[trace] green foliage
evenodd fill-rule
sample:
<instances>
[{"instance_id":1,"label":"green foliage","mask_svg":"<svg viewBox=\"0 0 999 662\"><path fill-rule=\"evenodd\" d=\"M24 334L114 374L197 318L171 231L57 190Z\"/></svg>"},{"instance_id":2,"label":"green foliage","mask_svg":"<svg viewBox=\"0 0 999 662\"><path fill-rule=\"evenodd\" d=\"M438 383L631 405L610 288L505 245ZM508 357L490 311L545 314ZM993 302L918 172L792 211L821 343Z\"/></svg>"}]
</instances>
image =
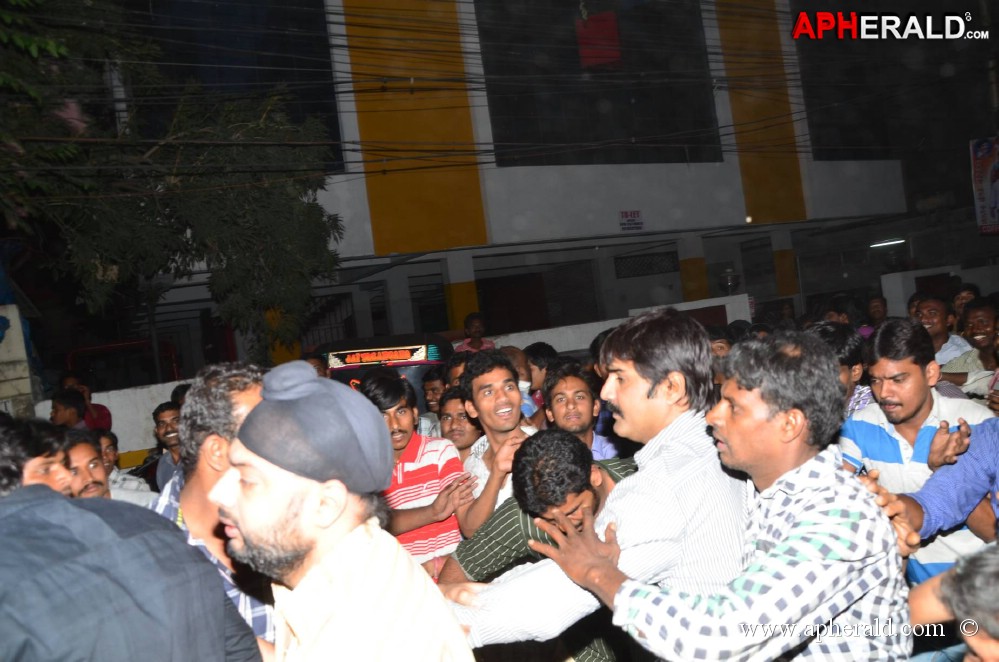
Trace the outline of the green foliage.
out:
<instances>
[{"instance_id":1,"label":"green foliage","mask_svg":"<svg viewBox=\"0 0 999 662\"><path fill-rule=\"evenodd\" d=\"M71 248L69 263L75 276L83 284L88 305L95 309L105 305L119 283L151 280L164 273L180 278L207 270L210 291L222 318L238 329L262 340L279 340L290 345L298 339L310 303L312 280L336 278L337 254L329 247L343 236L339 218L325 211L315 197L325 180L322 170L302 171L301 164L322 164L330 159L327 147L290 145L286 143L325 143L325 127L313 120L297 126L286 117L279 99L203 102L198 94L191 92L174 114L170 133L152 147L146 142L122 138L116 148L91 157L89 165L102 176L93 179L93 195L67 204L75 210L60 221ZM272 329L265 324L263 313L268 310L281 311L281 323Z\"/></svg>"},{"instance_id":2,"label":"green foliage","mask_svg":"<svg viewBox=\"0 0 999 662\"><path fill-rule=\"evenodd\" d=\"M340 220L317 203L317 193L324 185L323 164L331 160L325 127L313 119L298 125L288 119L277 91L264 99L220 99L189 88L160 136L140 135L137 129L145 119L141 105L130 107L129 129L118 136L118 127L110 126L105 70L109 62L122 62L123 81L153 95L160 78L148 63L156 60L155 47L108 27L123 24L118 7L106 0L0 0L0 91L4 96L0 140L0 202L8 232L24 233L60 248L52 263L80 285L80 296L91 311L101 310L126 291L132 293L167 276L177 279L206 272L212 297L223 319L265 345L277 339L289 345L297 340L310 305L313 280L334 280L338 259L331 246L343 236ZM280 323L270 329L263 318L266 310L280 311Z\"/></svg>"}]
</instances>

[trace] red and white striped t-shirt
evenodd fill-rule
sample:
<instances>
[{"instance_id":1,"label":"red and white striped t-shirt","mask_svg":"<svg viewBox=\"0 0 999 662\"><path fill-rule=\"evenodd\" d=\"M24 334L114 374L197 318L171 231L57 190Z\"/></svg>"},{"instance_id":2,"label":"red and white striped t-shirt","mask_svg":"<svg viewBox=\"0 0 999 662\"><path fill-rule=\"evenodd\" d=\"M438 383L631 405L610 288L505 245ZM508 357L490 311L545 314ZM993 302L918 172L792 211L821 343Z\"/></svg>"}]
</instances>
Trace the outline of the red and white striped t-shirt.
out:
<instances>
[{"instance_id":1,"label":"red and white striped t-shirt","mask_svg":"<svg viewBox=\"0 0 999 662\"><path fill-rule=\"evenodd\" d=\"M408 509L430 505L442 490L465 471L456 450L449 440L424 436L414 433L394 469L390 486L383 494L389 507L393 509ZM419 563L453 552L461 539L457 518L454 514L440 522L429 524L397 536L400 543Z\"/></svg>"}]
</instances>

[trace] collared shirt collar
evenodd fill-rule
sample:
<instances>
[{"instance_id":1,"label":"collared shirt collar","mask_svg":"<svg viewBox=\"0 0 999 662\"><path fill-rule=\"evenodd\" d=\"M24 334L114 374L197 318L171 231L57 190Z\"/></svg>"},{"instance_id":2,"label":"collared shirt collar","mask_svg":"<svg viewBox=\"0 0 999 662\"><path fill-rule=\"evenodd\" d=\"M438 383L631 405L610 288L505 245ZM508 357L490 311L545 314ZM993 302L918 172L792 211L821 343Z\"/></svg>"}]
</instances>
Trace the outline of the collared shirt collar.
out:
<instances>
[{"instance_id":1,"label":"collared shirt collar","mask_svg":"<svg viewBox=\"0 0 999 662\"><path fill-rule=\"evenodd\" d=\"M759 494L761 499L773 499L779 492L791 496L809 489L818 488L824 488L835 483L832 479L834 472L842 470L843 460L841 452L838 446L833 444L820 452L801 465L783 474L769 487Z\"/></svg>"},{"instance_id":2,"label":"collared shirt collar","mask_svg":"<svg viewBox=\"0 0 999 662\"><path fill-rule=\"evenodd\" d=\"M705 445L705 440L710 441L710 437L703 433L707 426L704 413L692 410L688 410L680 415L658 433L641 449L634 456L637 465L640 470L656 458L665 452L674 451L681 447L698 450Z\"/></svg>"}]
</instances>

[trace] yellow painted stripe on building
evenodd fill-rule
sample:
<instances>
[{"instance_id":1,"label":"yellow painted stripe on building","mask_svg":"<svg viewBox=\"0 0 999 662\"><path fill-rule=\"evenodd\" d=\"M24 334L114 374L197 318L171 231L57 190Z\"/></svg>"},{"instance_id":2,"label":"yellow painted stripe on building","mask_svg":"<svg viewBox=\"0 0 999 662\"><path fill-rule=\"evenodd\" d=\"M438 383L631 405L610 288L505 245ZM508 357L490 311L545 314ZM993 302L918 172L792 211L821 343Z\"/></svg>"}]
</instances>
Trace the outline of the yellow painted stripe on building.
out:
<instances>
[{"instance_id":1,"label":"yellow painted stripe on building","mask_svg":"<svg viewBox=\"0 0 999 662\"><path fill-rule=\"evenodd\" d=\"M465 315L480 310L475 282L445 283L445 295L448 309L449 329L463 329Z\"/></svg>"},{"instance_id":2,"label":"yellow painted stripe on building","mask_svg":"<svg viewBox=\"0 0 999 662\"><path fill-rule=\"evenodd\" d=\"M779 296L788 296L798 294L799 290L799 283L796 259L794 250L790 249L773 250L773 257L775 269L775 277Z\"/></svg>"},{"instance_id":3,"label":"yellow painted stripe on building","mask_svg":"<svg viewBox=\"0 0 999 662\"><path fill-rule=\"evenodd\" d=\"M729 86L729 93L747 215L751 216L754 224L800 221L807 217L800 167L795 147L796 141L782 55L780 32L774 0L747 0L739 3L720 3L716 5L722 49Z\"/></svg>"},{"instance_id":4,"label":"yellow painted stripe on building","mask_svg":"<svg viewBox=\"0 0 999 662\"><path fill-rule=\"evenodd\" d=\"M488 240L475 150L471 111L464 81L466 77L455 2L419 0L344 0L346 27L375 253L380 255L440 250L460 246L483 245Z\"/></svg>"},{"instance_id":5,"label":"yellow painted stripe on building","mask_svg":"<svg viewBox=\"0 0 999 662\"><path fill-rule=\"evenodd\" d=\"M709 298L710 296L706 261L705 257L694 257L680 260L680 272L684 301L692 301Z\"/></svg>"}]
</instances>

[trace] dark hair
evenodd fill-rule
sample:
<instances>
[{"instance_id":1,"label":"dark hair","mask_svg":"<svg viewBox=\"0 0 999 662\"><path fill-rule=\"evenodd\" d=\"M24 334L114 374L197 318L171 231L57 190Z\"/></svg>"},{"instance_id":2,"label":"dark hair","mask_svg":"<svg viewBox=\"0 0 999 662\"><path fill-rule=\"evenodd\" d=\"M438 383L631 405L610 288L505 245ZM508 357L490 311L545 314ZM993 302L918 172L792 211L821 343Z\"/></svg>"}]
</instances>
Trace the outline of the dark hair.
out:
<instances>
[{"instance_id":1,"label":"dark hair","mask_svg":"<svg viewBox=\"0 0 999 662\"><path fill-rule=\"evenodd\" d=\"M932 298L931 295L921 291L917 291L910 296L907 302L907 309L927 299Z\"/></svg>"},{"instance_id":2,"label":"dark hair","mask_svg":"<svg viewBox=\"0 0 999 662\"><path fill-rule=\"evenodd\" d=\"M859 317L859 312L856 307L852 298L847 294L836 294L824 301L820 309L818 317L822 317L831 312L837 315L846 315L849 324L855 325Z\"/></svg>"},{"instance_id":3,"label":"dark hair","mask_svg":"<svg viewBox=\"0 0 999 662\"><path fill-rule=\"evenodd\" d=\"M511 478L514 497L522 510L534 516L540 516L550 507L561 506L570 494L592 489L590 478L593 459L591 450L573 434L557 429L548 429L537 433L523 442L514 455Z\"/></svg>"},{"instance_id":4,"label":"dark hair","mask_svg":"<svg viewBox=\"0 0 999 662\"><path fill-rule=\"evenodd\" d=\"M453 400L459 400L462 404L468 399L465 390L460 387L456 387L445 390L438 401L440 410L442 411L445 404Z\"/></svg>"},{"instance_id":5,"label":"dark hair","mask_svg":"<svg viewBox=\"0 0 999 662\"><path fill-rule=\"evenodd\" d=\"M774 333L774 327L769 324L761 322L753 323L746 331L744 338L751 338L762 332L768 335Z\"/></svg>"},{"instance_id":6,"label":"dark hair","mask_svg":"<svg viewBox=\"0 0 999 662\"><path fill-rule=\"evenodd\" d=\"M447 383L452 370L460 366L465 365L474 353L469 351L459 351L452 354L445 364L444 372L445 382Z\"/></svg>"},{"instance_id":7,"label":"dark hair","mask_svg":"<svg viewBox=\"0 0 999 662\"><path fill-rule=\"evenodd\" d=\"M863 363L864 341L863 337L848 324L835 322L822 321L814 324L805 332L815 336L831 348L840 365L850 367Z\"/></svg>"},{"instance_id":8,"label":"dark hair","mask_svg":"<svg viewBox=\"0 0 999 662\"><path fill-rule=\"evenodd\" d=\"M75 379L79 384L83 385L87 385L87 382L84 380L82 375L77 372L73 371L67 371L62 374L59 381L60 385L68 379Z\"/></svg>"},{"instance_id":9,"label":"dark hair","mask_svg":"<svg viewBox=\"0 0 999 662\"><path fill-rule=\"evenodd\" d=\"M709 341L713 342L721 340L727 341L731 346L733 343L732 338L728 328L724 326L716 325L710 325L705 327L705 329L708 335Z\"/></svg>"},{"instance_id":10,"label":"dark hair","mask_svg":"<svg viewBox=\"0 0 999 662\"><path fill-rule=\"evenodd\" d=\"M919 367L924 368L935 359L935 352L932 340L928 332L919 322L906 318L893 318L886 321L875 330L866 343L867 359L868 364L872 365L883 358L893 361L900 361L911 358Z\"/></svg>"},{"instance_id":11,"label":"dark hair","mask_svg":"<svg viewBox=\"0 0 999 662\"><path fill-rule=\"evenodd\" d=\"M941 599L950 610L956 620L965 621L969 619L981 626L990 637L999 639L999 578L999 547L989 545L973 555L958 559L954 572L946 575L939 589Z\"/></svg>"},{"instance_id":12,"label":"dark hair","mask_svg":"<svg viewBox=\"0 0 999 662\"><path fill-rule=\"evenodd\" d=\"M870 302L877 300L881 301L887 309L887 298L882 295L872 295L867 300L868 306Z\"/></svg>"},{"instance_id":13,"label":"dark hair","mask_svg":"<svg viewBox=\"0 0 999 662\"><path fill-rule=\"evenodd\" d=\"M938 296L933 295L929 295L920 300L918 305L930 301L939 302L943 307L945 316L954 316L955 314L954 308L951 302L944 299Z\"/></svg>"},{"instance_id":14,"label":"dark hair","mask_svg":"<svg viewBox=\"0 0 999 662\"><path fill-rule=\"evenodd\" d=\"M769 406L771 415L797 408L804 414L808 424L810 445L823 449L834 441L843 421L844 388L839 380L837 363L832 350L817 337L804 332L787 331L774 334L761 339L748 339L736 345L728 356L718 362L721 373L727 379L734 379L740 387L749 390L759 389L761 399Z\"/></svg>"},{"instance_id":15,"label":"dark hair","mask_svg":"<svg viewBox=\"0 0 999 662\"><path fill-rule=\"evenodd\" d=\"M155 426L157 416L163 412L172 410L179 411L181 409L180 405L172 401L167 401L159 404L152 412L152 418Z\"/></svg>"},{"instance_id":16,"label":"dark hair","mask_svg":"<svg viewBox=\"0 0 999 662\"><path fill-rule=\"evenodd\" d=\"M613 328L609 328L602 331L594 337L589 346L589 352L591 360L595 363L599 363L601 355L601 348L606 338L613 330Z\"/></svg>"},{"instance_id":17,"label":"dark hair","mask_svg":"<svg viewBox=\"0 0 999 662\"><path fill-rule=\"evenodd\" d=\"M527 357L528 362L533 365L542 370L546 369L551 363L559 358L559 354L554 347L547 343L539 341L526 346L523 350Z\"/></svg>"},{"instance_id":18,"label":"dark hair","mask_svg":"<svg viewBox=\"0 0 999 662\"><path fill-rule=\"evenodd\" d=\"M96 433L98 440L104 438L108 438L112 442L111 445L117 450L119 445L119 441L117 435L110 430L106 429L97 429L93 431Z\"/></svg>"},{"instance_id":19,"label":"dark hair","mask_svg":"<svg viewBox=\"0 0 999 662\"><path fill-rule=\"evenodd\" d=\"M187 383L183 383L178 385L171 391L170 400L175 403L180 404L183 399L186 403L185 397L190 389L192 384Z\"/></svg>"},{"instance_id":20,"label":"dark hair","mask_svg":"<svg viewBox=\"0 0 999 662\"><path fill-rule=\"evenodd\" d=\"M418 407L418 402L414 388L410 382L400 377L392 377L385 375L375 375L372 379L364 378L359 391L364 395L383 413L397 406L400 402L404 402L406 407L413 408Z\"/></svg>"},{"instance_id":21,"label":"dark hair","mask_svg":"<svg viewBox=\"0 0 999 662\"><path fill-rule=\"evenodd\" d=\"M66 430L41 419L23 421L14 419L4 413L0 418L0 497L5 496L22 485L23 479L23 470L28 461L37 457L51 456L66 448Z\"/></svg>"},{"instance_id":22,"label":"dark hair","mask_svg":"<svg viewBox=\"0 0 999 662\"><path fill-rule=\"evenodd\" d=\"M365 493L357 495L362 508L360 516L363 520L367 520L373 517L377 519L380 527L384 529L388 526L390 519L390 510L382 493Z\"/></svg>"},{"instance_id":23,"label":"dark hair","mask_svg":"<svg viewBox=\"0 0 999 662\"><path fill-rule=\"evenodd\" d=\"M184 405L180 410L181 414L178 428L180 444L180 464L186 478L190 476L196 468L201 448L208 436L214 434L229 440L235 439L238 427L233 415L233 396L254 386L262 384L264 371L256 365L243 363L221 363L203 367L190 385Z\"/></svg>"},{"instance_id":24,"label":"dark hair","mask_svg":"<svg viewBox=\"0 0 999 662\"><path fill-rule=\"evenodd\" d=\"M954 292L952 299L961 293L966 291L972 293L976 299L982 297L980 288L976 285L972 283L962 283Z\"/></svg>"},{"instance_id":25,"label":"dark hair","mask_svg":"<svg viewBox=\"0 0 999 662\"><path fill-rule=\"evenodd\" d=\"M426 384L433 381L441 381L442 383L446 382L444 367L443 365L434 365L424 372L421 379L421 383L425 385Z\"/></svg>"},{"instance_id":26,"label":"dark hair","mask_svg":"<svg viewBox=\"0 0 999 662\"><path fill-rule=\"evenodd\" d=\"M733 344L742 340L752 325L748 320L737 319L739 320L734 320L727 325L730 338Z\"/></svg>"},{"instance_id":27,"label":"dark hair","mask_svg":"<svg viewBox=\"0 0 999 662\"><path fill-rule=\"evenodd\" d=\"M471 323L477 320L485 323L484 316L479 312L471 312L465 316L464 321L464 328L468 328Z\"/></svg>"},{"instance_id":28,"label":"dark hair","mask_svg":"<svg viewBox=\"0 0 999 662\"><path fill-rule=\"evenodd\" d=\"M986 298L980 298L976 298L966 303L962 312L962 322L965 324L970 312L977 310L991 310L994 315L999 315L999 310L993 302Z\"/></svg>"},{"instance_id":29,"label":"dark hair","mask_svg":"<svg viewBox=\"0 0 999 662\"><path fill-rule=\"evenodd\" d=\"M632 361L638 374L651 383L649 397L670 372L678 372L684 376L687 402L691 409L704 411L708 408L712 395L713 378L711 365L712 355L707 334L698 321L672 308L666 308L644 313L621 324L606 339L601 350L601 363L608 366L614 359Z\"/></svg>"},{"instance_id":30,"label":"dark hair","mask_svg":"<svg viewBox=\"0 0 999 662\"><path fill-rule=\"evenodd\" d=\"M585 383L592 396L595 400L600 390L596 386L591 372L584 370L582 366L577 360L567 359L555 363L550 366L541 389L546 406L550 407L552 400L552 392L560 381L570 377L576 377Z\"/></svg>"},{"instance_id":31,"label":"dark hair","mask_svg":"<svg viewBox=\"0 0 999 662\"><path fill-rule=\"evenodd\" d=\"M483 350L472 355L468 360L461 378L461 386L466 393L467 399L471 401L474 397L472 386L473 380L495 369L500 368L508 370L512 376L514 382L518 382L518 372L509 358L501 350Z\"/></svg>"},{"instance_id":32,"label":"dark hair","mask_svg":"<svg viewBox=\"0 0 999 662\"><path fill-rule=\"evenodd\" d=\"M52 402L57 403L63 407L73 409L77 412L78 418L82 420L85 414L86 404L83 394L74 389L68 388L66 389L61 389L55 392L52 397Z\"/></svg>"},{"instance_id":33,"label":"dark hair","mask_svg":"<svg viewBox=\"0 0 999 662\"><path fill-rule=\"evenodd\" d=\"M79 445L86 444L95 450L99 457L101 454L101 448L99 438L95 431L87 429L67 429L65 432L65 449L67 452Z\"/></svg>"}]
</instances>

